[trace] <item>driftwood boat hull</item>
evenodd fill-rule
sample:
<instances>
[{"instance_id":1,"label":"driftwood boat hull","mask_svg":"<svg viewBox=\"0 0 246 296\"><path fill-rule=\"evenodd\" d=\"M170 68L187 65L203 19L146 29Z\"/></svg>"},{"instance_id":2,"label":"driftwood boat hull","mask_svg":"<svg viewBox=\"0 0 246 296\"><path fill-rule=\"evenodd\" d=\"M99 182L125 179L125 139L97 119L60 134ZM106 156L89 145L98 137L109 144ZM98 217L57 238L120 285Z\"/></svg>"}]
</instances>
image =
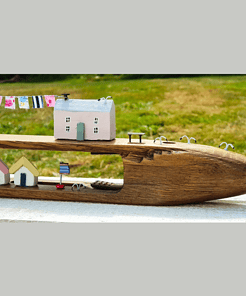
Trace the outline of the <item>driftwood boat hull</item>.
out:
<instances>
[{"instance_id":1,"label":"driftwood boat hull","mask_svg":"<svg viewBox=\"0 0 246 296\"><path fill-rule=\"evenodd\" d=\"M92 189L83 189L73 192L69 186L62 190L58 190L55 185L41 184L33 188L17 188L12 184L0 186L0 197L7 197L54 200L107 203L137 205L166 206L196 203L229 197L246 193L246 157L236 153L205 145L166 142L161 145L154 143L150 140L144 140L142 144L135 143L129 144L127 139L117 139L113 141L88 141L84 142L61 140L56 140L52 136L43 136L0 135L0 148L7 149L70 151L85 151L94 154L120 154L123 160L124 170L124 184L122 189L116 191Z\"/></svg>"}]
</instances>

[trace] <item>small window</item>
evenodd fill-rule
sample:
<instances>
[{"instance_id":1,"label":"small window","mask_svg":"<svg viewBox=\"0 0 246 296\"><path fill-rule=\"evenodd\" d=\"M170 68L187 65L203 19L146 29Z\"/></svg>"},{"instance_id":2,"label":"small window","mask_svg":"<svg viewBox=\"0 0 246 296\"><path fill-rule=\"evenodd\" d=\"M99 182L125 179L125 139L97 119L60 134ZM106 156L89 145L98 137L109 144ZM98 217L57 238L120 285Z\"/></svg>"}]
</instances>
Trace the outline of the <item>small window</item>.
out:
<instances>
[{"instance_id":1,"label":"small window","mask_svg":"<svg viewBox=\"0 0 246 296\"><path fill-rule=\"evenodd\" d=\"M71 117L66 117L65 122L69 123L70 121L71 123Z\"/></svg>"},{"instance_id":2,"label":"small window","mask_svg":"<svg viewBox=\"0 0 246 296\"><path fill-rule=\"evenodd\" d=\"M66 132L70 132L70 126L66 126Z\"/></svg>"},{"instance_id":3,"label":"small window","mask_svg":"<svg viewBox=\"0 0 246 296\"><path fill-rule=\"evenodd\" d=\"M94 124L98 124L99 119L97 118L94 119Z\"/></svg>"},{"instance_id":4,"label":"small window","mask_svg":"<svg viewBox=\"0 0 246 296\"><path fill-rule=\"evenodd\" d=\"M98 127L94 127L94 133L99 133L99 131Z\"/></svg>"}]
</instances>

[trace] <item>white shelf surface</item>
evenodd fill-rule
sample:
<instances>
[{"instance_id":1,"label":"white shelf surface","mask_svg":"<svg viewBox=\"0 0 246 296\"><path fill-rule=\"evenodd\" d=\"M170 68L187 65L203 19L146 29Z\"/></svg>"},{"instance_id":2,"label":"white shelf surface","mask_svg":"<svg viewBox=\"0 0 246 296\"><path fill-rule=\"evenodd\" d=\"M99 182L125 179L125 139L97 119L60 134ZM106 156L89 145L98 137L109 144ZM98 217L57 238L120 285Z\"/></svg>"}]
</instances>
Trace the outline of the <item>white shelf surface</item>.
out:
<instances>
[{"instance_id":1,"label":"white shelf surface","mask_svg":"<svg viewBox=\"0 0 246 296\"><path fill-rule=\"evenodd\" d=\"M134 206L111 204L86 203L80 202L70 202L54 201L34 200L7 198L0 198L0 222L70 222L74 223L87 222L246 222L246 195L239 196L223 199L197 204L167 207L163 206L156 207L150 206ZM76 178L64 178L63 180L89 183L100 179ZM99 180L121 183L124 180L103 179ZM48 178L58 182L59 178ZM40 177L39 180L45 180L45 177Z\"/></svg>"}]
</instances>

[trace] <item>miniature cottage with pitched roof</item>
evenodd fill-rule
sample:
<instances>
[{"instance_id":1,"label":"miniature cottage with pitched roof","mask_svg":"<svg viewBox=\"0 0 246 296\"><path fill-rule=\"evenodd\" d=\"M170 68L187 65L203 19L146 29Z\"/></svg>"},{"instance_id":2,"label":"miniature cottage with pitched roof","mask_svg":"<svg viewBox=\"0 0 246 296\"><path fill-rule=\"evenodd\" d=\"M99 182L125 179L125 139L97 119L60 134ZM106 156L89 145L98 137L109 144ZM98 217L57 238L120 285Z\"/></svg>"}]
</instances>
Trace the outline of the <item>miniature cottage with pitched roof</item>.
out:
<instances>
[{"instance_id":1,"label":"miniature cottage with pitched roof","mask_svg":"<svg viewBox=\"0 0 246 296\"><path fill-rule=\"evenodd\" d=\"M83 141L84 140L111 140L115 139L116 135L115 110L114 100L103 99L98 100L64 99L58 99L55 104L54 111L54 137L57 139L67 139Z\"/></svg>"},{"instance_id":2,"label":"miniature cottage with pitched roof","mask_svg":"<svg viewBox=\"0 0 246 296\"><path fill-rule=\"evenodd\" d=\"M7 165L1 160L0 161L0 185L4 185L9 183L10 182L10 178L9 169Z\"/></svg>"},{"instance_id":3,"label":"miniature cottage with pitched roof","mask_svg":"<svg viewBox=\"0 0 246 296\"><path fill-rule=\"evenodd\" d=\"M14 174L14 184L17 186L27 187L32 186L36 186L38 182L38 172L35 166L29 161L24 157L21 157L9 170L11 174Z\"/></svg>"}]
</instances>

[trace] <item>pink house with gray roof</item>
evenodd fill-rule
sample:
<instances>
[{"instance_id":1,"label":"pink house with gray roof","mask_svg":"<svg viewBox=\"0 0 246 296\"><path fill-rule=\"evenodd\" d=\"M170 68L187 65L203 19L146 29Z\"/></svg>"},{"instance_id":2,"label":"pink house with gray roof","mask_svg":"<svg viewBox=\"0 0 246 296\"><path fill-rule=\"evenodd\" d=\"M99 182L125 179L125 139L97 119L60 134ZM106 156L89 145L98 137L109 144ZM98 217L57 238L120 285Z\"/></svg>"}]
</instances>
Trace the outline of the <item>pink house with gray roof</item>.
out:
<instances>
[{"instance_id":1,"label":"pink house with gray roof","mask_svg":"<svg viewBox=\"0 0 246 296\"><path fill-rule=\"evenodd\" d=\"M54 137L57 139L68 139L81 141L86 140L111 140L115 139L116 135L115 110L115 106L113 100L103 98L99 100L92 100L70 99L65 100L63 99L58 99L55 104L54 111Z\"/></svg>"},{"instance_id":2,"label":"pink house with gray roof","mask_svg":"<svg viewBox=\"0 0 246 296\"><path fill-rule=\"evenodd\" d=\"M10 182L10 178L9 169L7 165L1 160L0 161L0 185L8 184Z\"/></svg>"}]
</instances>

